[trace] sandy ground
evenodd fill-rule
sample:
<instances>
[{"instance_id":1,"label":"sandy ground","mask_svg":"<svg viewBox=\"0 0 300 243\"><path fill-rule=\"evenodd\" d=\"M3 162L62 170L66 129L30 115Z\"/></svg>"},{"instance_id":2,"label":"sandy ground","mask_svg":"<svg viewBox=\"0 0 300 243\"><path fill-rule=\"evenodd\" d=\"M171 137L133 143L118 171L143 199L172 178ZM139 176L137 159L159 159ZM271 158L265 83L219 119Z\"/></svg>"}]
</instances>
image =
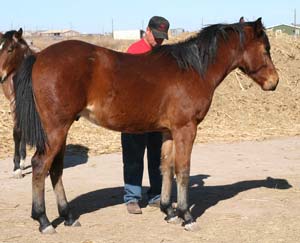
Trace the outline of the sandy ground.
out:
<instances>
[{"instance_id":1,"label":"sandy ground","mask_svg":"<svg viewBox=\"0 0 300 243\"><path fill-rule=\"evenodd\" d=\"M58 242L88 243L109 242L299 242L300 236L299 228L300 224L300 137L292 137L260 141L251 141L232 143L210 143L202 145L196 144L193 149L192 158L190 192L190 203L199 228L198 232L186 232L182 226L167 224L164 220L164 215L157 209L144 206L142 215L128 215L122 202L123 188L121 153L89 157L86 153L79 156L67 155L65 161L64 182L67 195L73 209L79 217L82 226L73 228L65 227L58 218L54 194L51 187L49 177L46 181L46 205L49 218L56 227L57 234L51 235L41 235L38 231L38 224L30 218L31 202L31 170L30 166L25 170L23 179L13 179L11 174L12 164L11 159L1 160L0 181L0 242ZM144 183L146 192L148 182L147 173L145 173Z\"/></svg>"}]
</instances>

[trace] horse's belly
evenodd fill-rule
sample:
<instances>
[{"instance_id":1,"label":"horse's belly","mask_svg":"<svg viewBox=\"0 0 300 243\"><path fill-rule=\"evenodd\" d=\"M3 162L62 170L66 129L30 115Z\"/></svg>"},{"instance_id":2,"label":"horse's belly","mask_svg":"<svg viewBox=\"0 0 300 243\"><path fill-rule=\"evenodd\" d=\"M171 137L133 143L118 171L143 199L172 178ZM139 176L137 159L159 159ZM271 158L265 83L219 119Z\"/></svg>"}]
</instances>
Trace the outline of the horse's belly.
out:
<instances>
[{"instance_id":1,"label":"horse's belly","mask_svg":"<svg viewBox=\"0 0 300 243\"><path fill-rule=\"evenodd\" d=\"M118 131L122 131L127 125L123 122L118 119L118 115L115 115L111 112L104 112L103 109L96 109L94 105L89 105L83 109L78 115L78 116L83 117L92 123L99 126L112 130Z\"/></svg>"},{"instance_id":2,"label":"horse's belly","mask_svg":"<svg viewBox=\"0 0 300 243\"><path fill-rule=\"evenodd\" d=\"M78 115L85 118L94 124L112 130L121 132L132 133L140 133L152 131L159 131L163 128L155 122L132 116L131 114L127 114L120 112L113 112L110 108L110 112L106 112L100 109L95 109L95 105L89 105L83 109Z\"/></svg>"}]
</instances>

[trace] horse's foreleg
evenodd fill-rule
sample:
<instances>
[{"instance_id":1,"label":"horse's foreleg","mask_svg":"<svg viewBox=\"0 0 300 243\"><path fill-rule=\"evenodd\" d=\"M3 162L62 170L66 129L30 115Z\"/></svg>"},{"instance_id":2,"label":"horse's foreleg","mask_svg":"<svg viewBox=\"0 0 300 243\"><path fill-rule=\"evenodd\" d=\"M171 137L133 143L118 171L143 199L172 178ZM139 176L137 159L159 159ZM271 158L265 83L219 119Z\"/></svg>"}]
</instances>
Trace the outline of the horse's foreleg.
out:
<instances>
[{"instance_id":1,"label":"horse's foreleg","mask_svg":"<svg viewBox=\"0 0 300 243\"><path fill-rule=\"evenodd\" d=\"M20 167L23 171L25 169L25 165L26 153L26 143L21 141L19 149L20 153L20 158L21 158L20 163Z\"/></svg>"},{"instance_id":2,"label":"horse's foreleg","mask_svg":"<svg viewBox=\"0 0 300 243\"><path fill-rule=\"evenodd\" d=\"M165 213L167 215L166 220L169 222L173 222L176 217L176 215L172 206L171 198L172 182L174 175L174 146L172 138L170 134L165 133L164 135L163 133L163 142L161 156L161 171L163 178L162 184L161 199L160 208L161 206L161 211Z\"/></svg>"},{"instance_id":3,"label":"horse's foreleg","mask_svg":"<svg viewBox=\"0 0 300 243\"><path fill-rule=\"evenodd\" d=\"M14 126L13 130L14 146L14 156L13 160L14 164L13 175L14 178L22 178L22 172L20 166L20 151L21 137L21 133L19 129L18 129Z\"/></svg>"},{"instance_id":4,"label":"horse's foreleg","mask_svg":"<svg viewBox=\"0 0 300 243\"><path fill-rule=\"evenodd\" d=\"M50 223L48 218L46 214L45 203L45 178L48 172L46 157L46 156L42 155L38 155L37 152L32 159L32 218L38 221L40 225L39 230L43 233L53 233L56 231Z\"/></svg>"},{"instance_id":5,"label":"horse's foreleg","mask_svg":"<svg viewBox=\"0 0 300 243\"><path fill-rule=\"evenodd\" d=\"M187 168L178 168L178 171L176 171L177 185L177 191L178 195L177 200L177 205L176 212L178 216L184 220L184 225L186 230L191 231L195 229L196 229L195 222L194 218L193 218L189 209L189 202L188 197L189 189L188 191L189 181L189 168L185 167Z\"/></svg>"},{"instance_id":6,"label":"horse's foreleg","mask_svg":"<svg viewBox=\"0 0 300 243\"><path fill-rule=\"evenodd\" d=\"M193 218L189 209L188 195L189 191L188 189L189 185L190 165L190 161L193 143L196 135L196 125L191 123L175 131L174 131L173 135L175 147L175 169L177 184L177 207L176 212L178 216L184 220L185 229L192 230L196 229L195 221Z\"/></svg>"},{"instance_id":7,"label":"horse's foreleg","mask_svg":"<svg viewBox=\"0 0 300 243\"><path fill-rule=\"evenodd\" d=\"M60 217L64 218L65 222L64 224L68 226L80 226L80 224L73 216L70 210L69 204L68 204L65 193L64 188L62 181L63 167L63 163L65 148L65 143L62 148L56 156L50 169L50 175L53 188L56 196L58 208L58 210Z\"/></svg>"}]
</instances>

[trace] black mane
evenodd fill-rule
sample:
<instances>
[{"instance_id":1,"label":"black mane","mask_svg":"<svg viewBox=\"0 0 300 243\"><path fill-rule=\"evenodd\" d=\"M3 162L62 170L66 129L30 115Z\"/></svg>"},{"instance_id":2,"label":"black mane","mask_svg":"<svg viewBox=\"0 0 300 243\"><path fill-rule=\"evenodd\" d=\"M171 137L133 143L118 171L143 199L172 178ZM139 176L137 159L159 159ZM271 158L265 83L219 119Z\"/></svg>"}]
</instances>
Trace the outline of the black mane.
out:
<instances>
[{"instance_id":1,"label":"black mane","mask_svg":"<svg viewBox=\"0 0 300 243\"><path fill-rule=\"evenodd\" d=\"M18 32L14 30L10 30L10 31L5 32L1 38L0 42L2 42L7 39L11 41L12 40L15 33L16 33ZM22 37L20 40L20 43L25 45L28 46L28 45L24 39Z\"/></svg>"},{"instance_id":2,"label":"black mane","mask_svg":"<svg viewBox=\"0 0 300 243\"><path fill-rule=\"evenodd\" d=\"M209 64L213 63L215 59L218 47L218 42L221 38L225 41L227 41L230 33L235 32L239 37L241 45L243 44L245 35L243 29L243 25L253 25L252 21L247 23L223 24L219 24L211 25L202 29L196 36L192 37L187 40L175 44L165 45L159 47L154 50L154 52L161 52L167 54L171 54L176 60L180 68L185 69L193 68L195 70L202 76L204 75L207 69Z\"/></svg>"},{"instance_id":3,"label":"black mane","mask_svg":"<svg viewBox=\"0 0 300 243\"><path fill-rule=\"evenodd\" d=\"M7 39L12 39L14 34L18 32L14 30L12 30L5 32L5 33L2 38Z\"/></svg>"}]
</instances>

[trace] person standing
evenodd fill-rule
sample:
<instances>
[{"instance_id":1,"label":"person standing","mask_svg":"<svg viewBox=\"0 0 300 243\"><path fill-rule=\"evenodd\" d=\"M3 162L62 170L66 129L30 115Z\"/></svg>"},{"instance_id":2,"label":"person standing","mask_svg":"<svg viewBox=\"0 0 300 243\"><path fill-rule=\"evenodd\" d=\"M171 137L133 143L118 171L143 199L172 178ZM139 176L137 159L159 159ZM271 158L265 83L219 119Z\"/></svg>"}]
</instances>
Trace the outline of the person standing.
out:
<instances>
[{"instance_id":1,"label":"person standing","mask_svg":"<svg viewBox=\"0 0 300 243\"><path fill-rule=\"evenodd\" d=\"M133 214L141 214L142 212L139 202L142 198L142 181L144 165L144 157L145 149L147 148L148 169L150 184L150 188L147 193L148 197L148 205L159 207L162 182L162 178L160 170L160 164L162 140L162 134L159 132L150 132L142 134L135 134L121 133L121 139L123 162L124 184L124 201L126 205L128 213ZM128 48L127 53L134 54L140 54L148 52L154 47L161 45L164 39L168 39L168 35L169 23L167 19L159 16L153 16L149 21L144 37L140 40L134 43Z\"/></svg>"}]
</instances>

